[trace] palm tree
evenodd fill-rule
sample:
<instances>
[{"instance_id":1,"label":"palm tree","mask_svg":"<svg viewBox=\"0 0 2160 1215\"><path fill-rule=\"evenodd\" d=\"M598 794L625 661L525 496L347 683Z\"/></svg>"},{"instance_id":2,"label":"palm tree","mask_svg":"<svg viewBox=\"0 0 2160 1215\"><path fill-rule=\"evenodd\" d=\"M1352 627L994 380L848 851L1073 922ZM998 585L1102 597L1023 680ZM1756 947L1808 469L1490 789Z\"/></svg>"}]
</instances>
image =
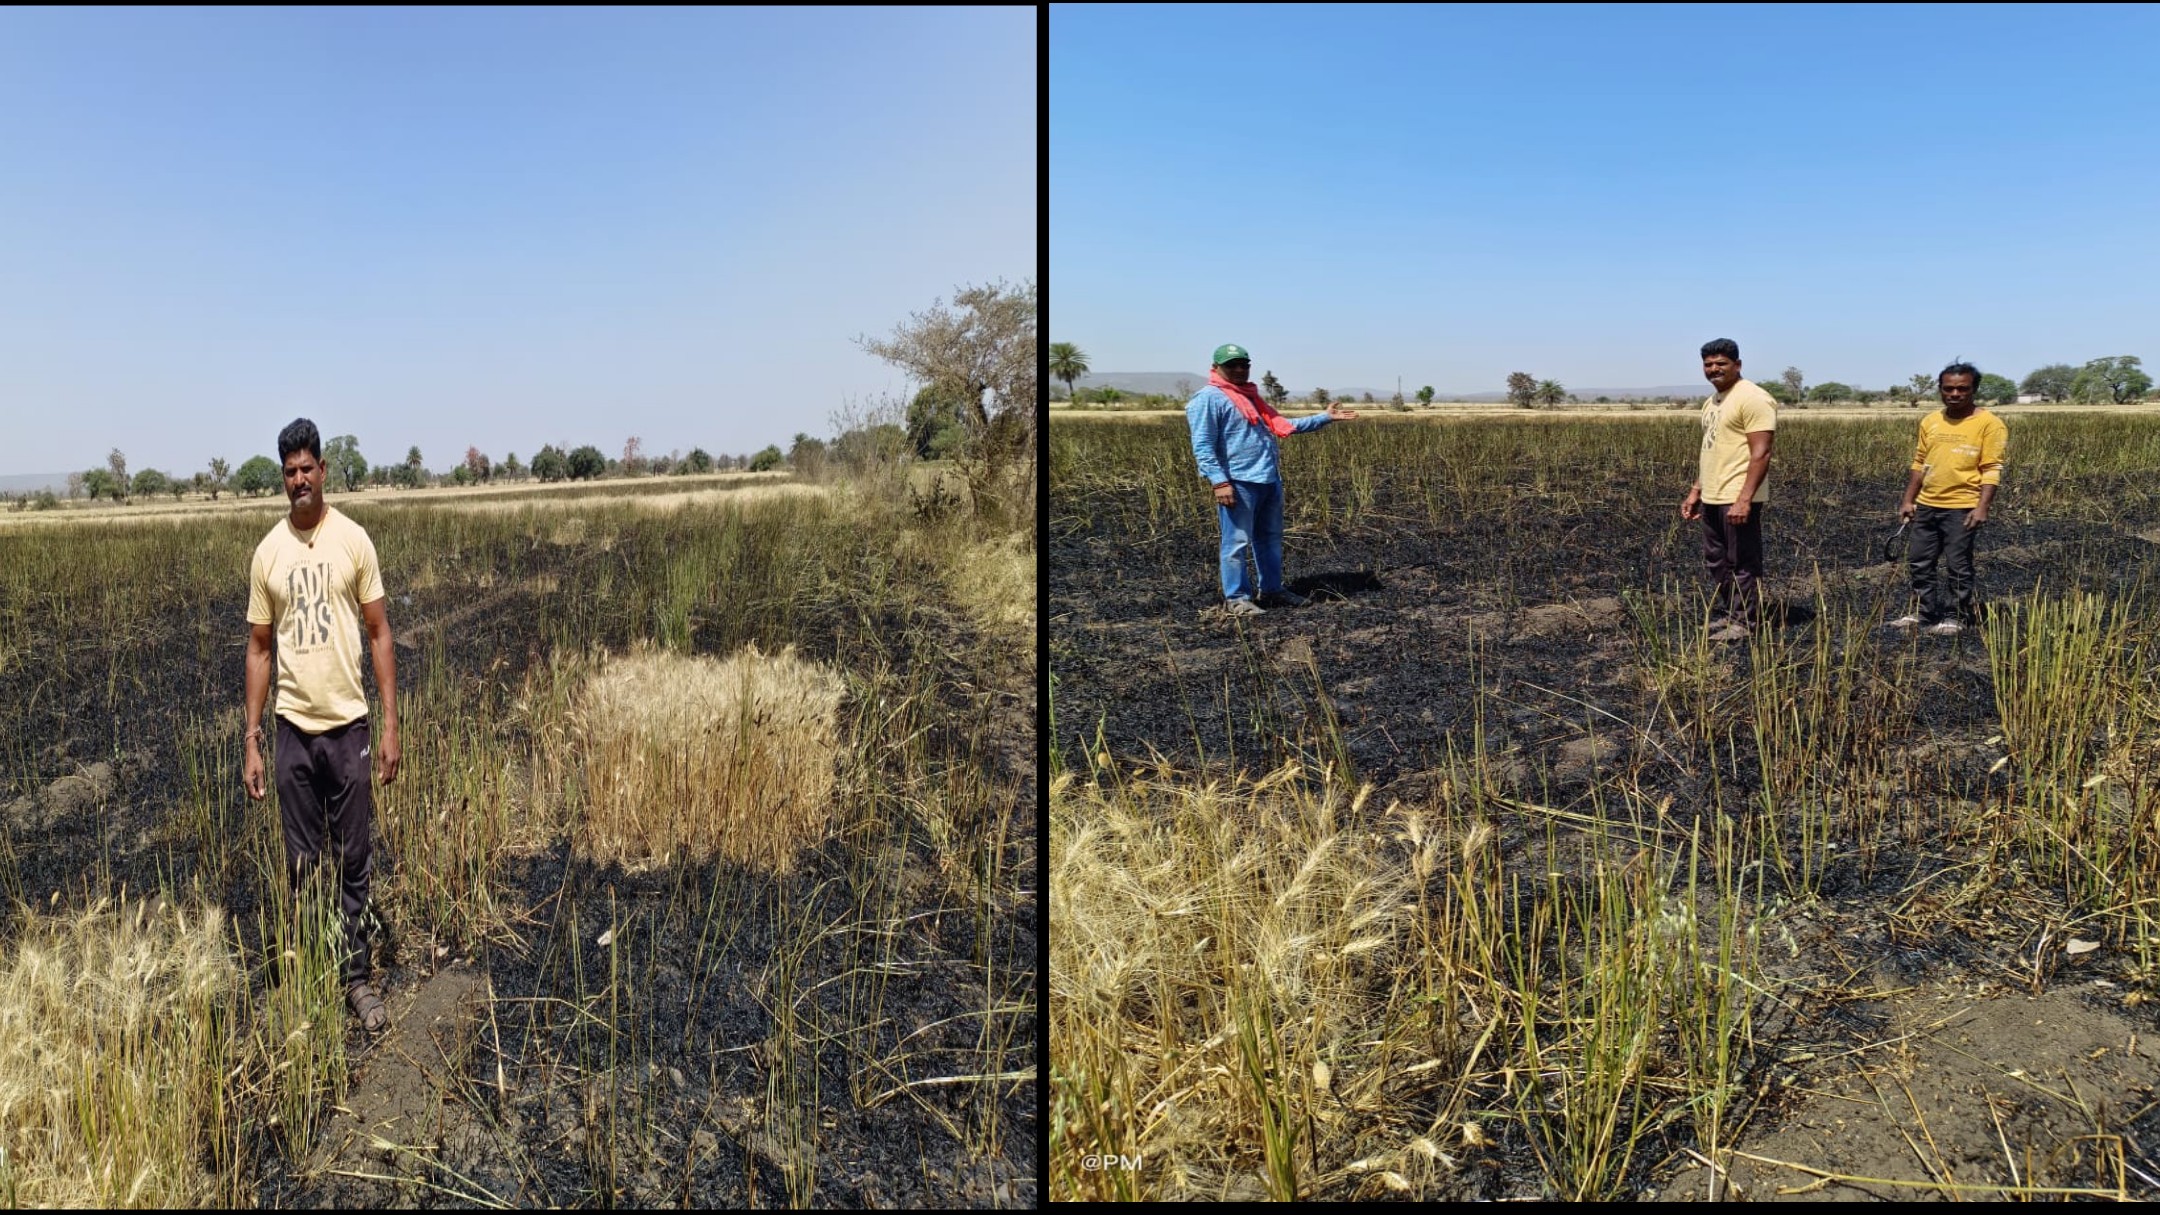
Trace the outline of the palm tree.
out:
<instances>
[{"instance_id":1,"label":"palm tree","mask_svg":"<svg viewBox=\"0 0 2160 1215\"><path fill-rule=\"evenodd\" d=\"M1068 399L1072 398L1074 381L1089 371L1085 354L1074 343L1059 342L1051 344L1049 354L1049 370L1052 377L1066 382L1068 389Z\"/></svg>"},{"instance_id":2,"label":"palm tree","mask_svg":"<svg viewBox=\"0 0 2160 1215\"><path fill-rule=\"evenodd\" d=\"M1546 406L1557 406L1566 396L1566 390L1559 382L1549 379L1538 382L1534 390L1535 399Z\"/></svg>"}]
</instances>

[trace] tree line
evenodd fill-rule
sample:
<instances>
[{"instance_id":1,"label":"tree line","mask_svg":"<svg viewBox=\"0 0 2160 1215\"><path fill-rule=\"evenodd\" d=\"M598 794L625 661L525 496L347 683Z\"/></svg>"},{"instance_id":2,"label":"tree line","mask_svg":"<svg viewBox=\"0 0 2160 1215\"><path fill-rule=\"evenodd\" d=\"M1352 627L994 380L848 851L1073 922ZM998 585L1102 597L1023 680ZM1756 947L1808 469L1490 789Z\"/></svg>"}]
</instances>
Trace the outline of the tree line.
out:
<instances>
[{"instance_id":1,"label":"tree line","mask_svg":"<svg viewBox=\"0 0 2160 1215\"><path fill-rule=\"evenodd\" d=\"M882 397L874 404L844 406L832 419L837 433L829 439L798 432L787 450L774 443L754 453L712 455L701 448L648 455L635 435L614 459L589 445L548 444L524 464L514 451L498 462L474 445L445 471L429 471L418 446L409 447L404 460L373 465L350 434L328 439L323 451L328 487L337 491L527 480L555 481L781 469L815 477L829 470L903 472L913 460L944 461L967 487L964 499L951 498L938 478L926 493L908 484L921 512L967 510L986 522L1031 523L1035 499L1035 416L1040 403L1037 336L1038 293L1032 281L1011 285L1001 282L964 286L898 325L886 337L857 336L856 345L905 371L918 389L900 398ZM269 456L251 456L235 470L221 457L185 478L155 468L129 473L126 455L115 447L104 465L68 475L67 497L122 500L149 495L261 496L281 489L282 470ZM12 497L14 509L56 507L60 499L50 489Z\"/></svg>"},{"instance_id":2,"label":"tree line","mask_svg":"<svg viewBox=\"0 0 2160 1215\"><path fill-rule=\"evenodd\" d=\"M1976 396L1982 402L2005 405L2026 397L2048 402L2129 404L2153 395L2154 382L2135 355L2091 359L2082 365L2052 364L2033 370L2019 382L1993 373L1982 373ZM1788 366L1777 377L1752 380L1781 404L1821 403L1898 404L1914 405L1936 394L1935 373L1915 373L1904 382L1878 390L1858 388L1835 380L1809 385L1800 368ZM1576 400L1552 380L1539 381L1523 371L1510 374L1505 385L1510 401L1525 408ZM1685 404L1697 398L1676 396L1670 403ZM1596 403L1608 403L1608 398L1600 396Z\"/></svg>"},{"instance_id":3,"label":"tree line","mask_svg":"<svg viewBox=\"0 0 2160 1215\"><path fill-rule=\"evenodd\" d=\"M2135 355L2091 359L2081 365L2051 364L2035 369L2019 381L1984 372L1976 396L1985 403L2010 404L2022 396L2049 402L2132 403L2153 394L2154 382ZM1801 369L1789 366L1777 377L1754 381L1780 403L1917 403L1935 393L1935 374L1923 372L1880 390L1859 388L1835 380L1809 385ZM1085 354L1076 344L1063 342L1050 345L1049 372L1067 385L1067 398L1075 404L1129 405L1166 408L1182 406L1195 390L1191 382L1179 382L1175 394L1126 394L1113 387L1078 390L1073 384L1089 371ZM1553 406L1578 399L1556 381L1517 371L1508 376L1504 386L1509 401L1521 407ZM1260 379L1262 393L1278 407L1289 401L1290 392L1268 370ZM1334 399L1326 388L1315 388L1306 398L1313 404L1324 407ZM1424 385L1414 396L1422 405L1431 403L1435 389ZM1407 407L1400 391L1389 402L1396 409ZM1697 398L1671 398L1671 403L1684 404ZM1364 403L1372 403L1371 393L1365 393ZM1603 395L1595 402L1610 403Z\"/></svg>"}]
</instances>

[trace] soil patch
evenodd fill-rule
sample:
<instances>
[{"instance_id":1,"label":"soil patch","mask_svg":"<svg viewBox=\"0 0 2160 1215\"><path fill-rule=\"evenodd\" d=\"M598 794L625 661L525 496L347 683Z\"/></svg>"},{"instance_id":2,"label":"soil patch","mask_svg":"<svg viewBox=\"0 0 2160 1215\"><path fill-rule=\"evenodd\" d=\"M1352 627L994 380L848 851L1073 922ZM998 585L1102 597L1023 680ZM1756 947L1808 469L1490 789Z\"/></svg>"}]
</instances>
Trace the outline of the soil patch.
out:
<instances>
[{"instance_id":1,"label":"soil patch","mask_svg":"<svg viewBox=\"0 0 2160 1215\"><path fill-rule=\"evenodd\" d=\"M2112 1193L2122 1146L2117 1131L2152 1106L2154 1087L2160 1080L2160 1046L2149 1025L2100 1003L2122 993L2105 981L2039 993L1909 986L1875 1004L1883 1019L1879 1036L1854 1046L1793 1044L1784 1058L1810 1065L1807 1079L1790 1083L1786 1110L1739 1140L1721 1181L1699 1164L1682 1170L1656 1196L1676 1200L1718 1197L1737 1199L1966 1199L1999 1197L1989 1186L2089 1187Z\"/></svg>"}]
</instances>

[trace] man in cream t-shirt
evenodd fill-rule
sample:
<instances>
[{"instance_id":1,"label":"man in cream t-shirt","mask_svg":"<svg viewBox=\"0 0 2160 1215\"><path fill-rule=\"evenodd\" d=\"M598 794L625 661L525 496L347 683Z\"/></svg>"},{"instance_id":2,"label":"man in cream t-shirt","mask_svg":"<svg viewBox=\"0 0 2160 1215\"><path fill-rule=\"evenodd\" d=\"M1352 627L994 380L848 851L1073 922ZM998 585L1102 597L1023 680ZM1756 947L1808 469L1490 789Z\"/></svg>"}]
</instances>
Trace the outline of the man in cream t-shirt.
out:
<instances>
[{"instance_id":1,"label":"man in cream t-shirt","mask_svg":"<svg viewBox=\"0 0 2160 1215\"><path fill-rule=\"evenodd\" d=\"M275 652L277 700L276 785L290 880L296 895L305 872L324 857L326 839L338 862L344 945L342 975L350 1007L371 1034L386 1026L387 1013L371 979L363 919L370 895L372 811L368 711L359 669L360 637L364 626L382 704L383 728L374 759L384 785L395 781L400 760L393 646L376 552L362 527L324 503L325 472L317 427L300 418L280 432L278 446L291 510L258 545L251 562L246 669L246 735L243 779L249 795L259 801L266 796L261 724Z\"/></svg>"},{"instance_id":2,"label":"man in cream t-shirt","mask_svg":"<svg viewBox=\"0 0 2160 1215\"><path fill-rule=\"evenodd\" d=\"M1759 386L1742 378L1739 348L1731 339L1716 339L1701 347L1704 376L1717 391L1702 406L1703 437L1697 479L1679 506L1683 519L1702 521L1705 564L1715 587L1710 638L1719 641L1742 640L1760 622L1762 598L1762 514L1768 498L1767 479L1776 422L1774 399Z\"/></svg>"}]
</instances>

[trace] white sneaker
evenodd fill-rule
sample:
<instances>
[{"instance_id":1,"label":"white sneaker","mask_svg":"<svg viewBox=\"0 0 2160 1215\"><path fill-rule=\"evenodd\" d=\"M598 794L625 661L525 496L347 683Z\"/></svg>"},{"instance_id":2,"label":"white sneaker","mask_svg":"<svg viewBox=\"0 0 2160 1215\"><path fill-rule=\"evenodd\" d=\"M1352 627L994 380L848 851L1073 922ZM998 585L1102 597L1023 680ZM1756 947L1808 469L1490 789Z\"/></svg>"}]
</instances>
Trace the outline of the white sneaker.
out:
<instances>
[{"instance_id":1,"label":"white sneaker","mask_svg":"<svg viewBox=\"0 0 2160 1215\"><path fill-rule=\"evenodd\" d=\"M1886 623L1885 628L1902 630L1909 629L1919 626L1922 622L1918 616L1913 614L1907 614Z\"/></svg>"},{"instance_id":2,"label":"white sneaker","mask_svg":"<svg viewBox=\"0 0 2160 1215\"><path fill-rule=\"evenodd\" d=\"M1708 640L1719 642L1729 642L1747 639L1751 634L1749 627L1739 622L1727 620L1720 628L1708 633Z\"/></svg>"},{"instance_id":3,"label":"white sneaker","mask_svg":"<svg viewBox=\"0 0 2160 1215\"><path fill-rule=\"evenodd\" d=\"M1228 599L1225 604L1225 610L1229 616L1236 617L1254 616L1265 614L1265 610L1251 599L1247 598Z\"/></svg>"},{"instance_id":4,"label":"white sneaker","mask_svg":"<svg viewBox=\"0 0 2160 1215\"><path fill-rule=\"evenodd\" d=\"M1958 635L1962 630L1961 624L1955 620L1944 620L1926 628L1925 632L1931 635L1942 636L1951 636Z\"/></svg>"}]
</instances>

